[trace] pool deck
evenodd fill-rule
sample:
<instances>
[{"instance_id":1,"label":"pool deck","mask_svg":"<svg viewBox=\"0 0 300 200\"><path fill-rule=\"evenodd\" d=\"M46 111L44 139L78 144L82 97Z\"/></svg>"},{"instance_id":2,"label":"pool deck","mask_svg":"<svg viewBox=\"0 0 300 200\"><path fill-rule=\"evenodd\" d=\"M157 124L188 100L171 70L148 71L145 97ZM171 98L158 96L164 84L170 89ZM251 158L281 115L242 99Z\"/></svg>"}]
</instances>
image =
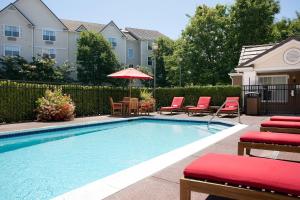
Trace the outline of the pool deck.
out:
<instances>
[{"instance_id":1,"label":"pool deck","mask_svg":"<svg viewBox=\"0 0 300 200\"><path fill-rule=\"evenodd\" d=\"M263 121L267 120L270 117L264 116L247 116L243 115L241 118L241 123L248 125L248 127L228 137L221 141L214 144L203 150L192 155L136 183L104 199L107 200L179 200L179 180L182 176L182 172L185 166L189 164L193 160L206 153L212 153L237 154L237 143L241 134L242 134L248 130L252 130L256 131L259 130L259 124ZM77 118L73 121L69 122L53 122L49 123L33 122L0 125L0 132L7 131L26 130L24 129L40 128L50 126L73 124L98 121L112 119L112 117L106 116L97 116L95 117ZM295 153L281 153L270 151L261 151L257 150L255 151L251 151L251 154L262 157L274 158L290 160L300 161L300 155ZM162 117L175 118L189 118L194 119L209 120L212 116L197 116L189 117L185 114L176 114L174 115L161 115ZM211 200L218 199L223 199L204 194L192 193L192 200L198 200L207 199ZM237 122L237 118L218 118L216 119L232 122Z\"/></svg>"}]
</instances>

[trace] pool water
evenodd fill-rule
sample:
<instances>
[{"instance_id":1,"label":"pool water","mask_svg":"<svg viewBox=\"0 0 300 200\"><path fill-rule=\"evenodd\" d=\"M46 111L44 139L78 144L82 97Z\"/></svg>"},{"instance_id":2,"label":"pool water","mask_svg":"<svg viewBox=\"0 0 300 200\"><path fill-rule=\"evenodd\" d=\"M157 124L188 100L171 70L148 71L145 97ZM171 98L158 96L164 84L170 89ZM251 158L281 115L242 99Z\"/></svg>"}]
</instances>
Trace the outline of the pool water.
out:
<instances>
[{"instance_id":1,"label":"pool water","mask_svg":"<svg viewBox=\"0 0 300 200\"><path fill-rule=\"evenodd\" d=\"M49 199L84 185L140 163L213 134L230 127L225 124L212 124L208 131L205 123L180 121L140 119L141 120L136 120L76 127L44 131L40 134L27 135L15 137L0 138L0 199L10 200L19 199L25 200L40 199Z\"/></svg>"}]
</instances>

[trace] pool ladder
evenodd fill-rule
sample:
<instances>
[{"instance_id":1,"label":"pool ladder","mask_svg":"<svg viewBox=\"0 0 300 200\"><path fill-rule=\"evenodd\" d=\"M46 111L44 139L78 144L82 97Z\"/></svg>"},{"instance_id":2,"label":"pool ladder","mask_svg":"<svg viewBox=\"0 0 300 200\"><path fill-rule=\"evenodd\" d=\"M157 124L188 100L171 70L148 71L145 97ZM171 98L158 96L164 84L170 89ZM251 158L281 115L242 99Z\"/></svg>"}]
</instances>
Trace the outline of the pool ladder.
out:
<instances>
[{"instance_id":1,"label":"pool ladder","mask_svg":"<svg viewBox=\"0 0 300 200\"><path fill-rule=\"evenodd\" d=\"M235 100L226 100L222 105L212 117L208 122L207 125L208 130L210 125L210 124L215 117L218 116L218 115L221 110L225 105L227 102L237 102L238 106L238 123L241 123L240 116L240 106L239 101Z\"/></svg>"}]
</instances>

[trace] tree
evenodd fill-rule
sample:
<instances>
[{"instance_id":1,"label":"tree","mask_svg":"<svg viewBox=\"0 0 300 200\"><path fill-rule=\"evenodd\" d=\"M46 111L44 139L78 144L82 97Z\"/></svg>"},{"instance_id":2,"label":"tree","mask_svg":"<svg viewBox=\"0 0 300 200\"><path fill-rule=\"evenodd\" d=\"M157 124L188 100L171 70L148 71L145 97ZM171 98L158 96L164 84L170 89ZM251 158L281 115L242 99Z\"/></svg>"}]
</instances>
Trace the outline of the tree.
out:
<instances>
[{"instance_id":1,"label":"tree","mask_svg":"<svg viewBox=\"0 0 300 200\"><path fill-rule=\"evenodd\" d=\"M0 77L1 79L20 80L24 78L21 73L23 66L28 63L27 62L24 58L20 57L0 57Z\"/></svg>"},{"instance_id":2,"label":"tree","mask_svg":"<svg viewBox=\"0 0 300 200\"><path fill-rule=\"evenodd\" d=\"M79 37L78 44L77 61L79 65L78 70L78 80L85 83L101 84L109 81L107 75L115 71L116 67L118 66L118 62L115 56L109 43L105 40L103 36L98 33L85 31L80 34L80 39Z\"/></svg>"},{"instance_id":3,"label":"tree","mask_svg":"<svg viewBox=\"0 0 300 200\"><path fill-rule=\"evenodd\" d=\"M165 63L165 57L168 56L172 55L174 50L174 41L166 37L159 37L155 42L157 46L157 49L153 51L154 56L156 61L156 83L158 87L162 87L169 86L170 84L167 80L167 75Z\"/></svg>"},{"instance_id":4,"label":"tree","mask_svg":"<svg viewBox=\"0 0 300 200\"><path fill-rule=\"evenodd\" d=\"M178 49L174 52L179 52L181 59L181 63L184 63L185 71L190 74L190 84L210 84L214 85L219 83L228 82L228 76L227 74L230 70L232 66L227 64L230 63L230 59L225 52L229 50L228 43L228 35L230 24L230 20L227 7L222 5L218 5L214 8L210 8L205 5L198 7L194 16L191 18L189 23L182 35L182 44L177 46Z\"/></svg>"},{"instance_id":5,"label":"tree","mask_svg":"<svg viewBox=\"0 0 300 200\"><path fill-rule=\"evenodd\" d=\"M235 4L232 7L230 13L233 27L231 33L232 46L234 50L232 55L235 59L235 63L239 63L238 62L239 55L243 45L256 45L268 43L273 41L272 34L272 27L275 19L275 15L279 13L280 9L279 1L275 0L236 0Z\"/></svg>"},{"instance_id":6,"label":"tree","mask_svg":"<svg viewBox=\"0 0 300 200\"><path fill-rule=\"evenodd\" d=\"M275 42L279 42L291 36L298 35L300 34L300 13L298 12L296 12L297 16L295 19L283 18L279 21L273 24L272 31L272 35L274 39Z\"/></svg>"},{"instance_id":7,"label":"tree","mask_svg":"<svg viewBox=\"0 0 300 200\"><path fill-rule=\"evenodd\" d=\"M73 81L70 76L70 73L74 70L69 63L65 63L60 66L55 66L55 60L51 59L48 57L39 57L35 58L29 63L22 57L0 57L0 78L3 79L18 80L41 81L58 81L60 82Z\"/></svg>"}]
</instances>

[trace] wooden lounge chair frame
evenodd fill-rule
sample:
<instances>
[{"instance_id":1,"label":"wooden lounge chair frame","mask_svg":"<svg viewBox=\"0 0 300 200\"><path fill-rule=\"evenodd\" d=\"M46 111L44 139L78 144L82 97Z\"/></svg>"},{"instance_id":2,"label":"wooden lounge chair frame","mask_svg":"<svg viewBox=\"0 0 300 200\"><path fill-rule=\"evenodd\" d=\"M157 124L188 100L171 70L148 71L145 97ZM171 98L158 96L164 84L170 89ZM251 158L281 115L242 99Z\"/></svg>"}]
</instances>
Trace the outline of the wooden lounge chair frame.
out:
<instances>
[{"instance_id":1,"label":"wooden lounge chair frame","mask_svg":"<svg viewBox=\"0 0 300 200\"><path fill-rule=\"evenodd\" d=\"M260 127L260 131L263 132L272 132L285 133L289 133L300 134L300 128L288 128L272 127Z\"/></svg>"},{"instance_id":2,"label":"wooden lounge chair frame","mask_svg":"<svg viewBox=\"0 0 300 200\"><path fill-rule=\"evenodd\" d=\"M292 145L273 144L267 143L249 142L240 142L242 141L238 142L238 155L244 155L246 149L246 154L249 155L252 148L253 149L258 149L267 150L278 151L289 152L300 153L300 146Z\"/></svg>"},{"instance_id":3,"label":"wooden lounge chair frame","mask_svg":"<svg viewBox=\"0 0 300 200\"><path fill-rule=\"evenodd\" d=\"M299 197L286 195L270 191L260 190L253 189L249 187L236 186L223 183L225 184L211 182L203 180L198 180L186 178L180 178L180 200L191 200L191 191L208 194L235 199L248 200L299 200Z\"/></svg>"}]
</instances>

